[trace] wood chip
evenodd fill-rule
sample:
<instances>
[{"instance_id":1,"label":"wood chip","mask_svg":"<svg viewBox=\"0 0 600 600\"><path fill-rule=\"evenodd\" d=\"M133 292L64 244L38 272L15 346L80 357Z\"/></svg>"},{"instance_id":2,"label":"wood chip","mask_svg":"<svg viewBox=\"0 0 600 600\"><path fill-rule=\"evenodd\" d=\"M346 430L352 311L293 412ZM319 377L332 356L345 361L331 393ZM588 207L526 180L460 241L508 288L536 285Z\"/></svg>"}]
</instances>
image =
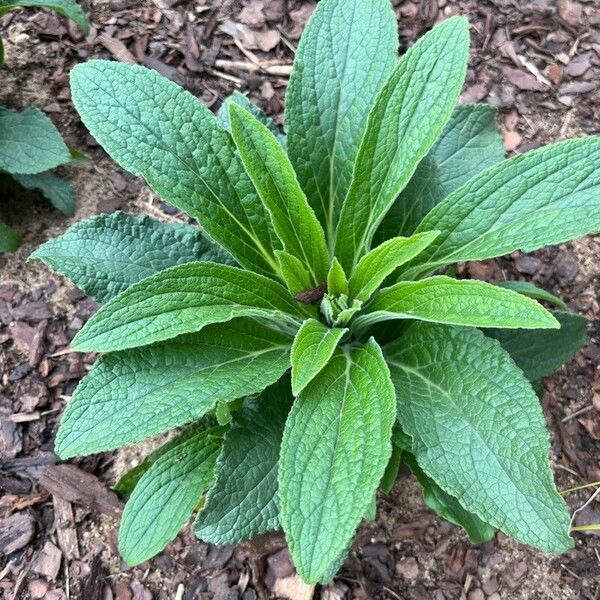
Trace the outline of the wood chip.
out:
<instances>
[{"instance_id":1,"label":"wood chip","mask_svg":"<svg viewBox=\"0 0 600 600\"><path fill-rule=\"evenodd\" d=\"M74 524L74 517L71 503L58 496L54 495L53 499L56 533L59 545L65 557L68 561L79 558L79 550L76 530Z\"/></svg>"},{"instance_id":2,"label":"wood chip","mask_svg":"<svg viewBox=\"0 0 600 600\"><path fill-rule=\"evenodd\" d=\"M118 497L93 475L79 469L73 465L64 464L47 467L39 477L39 484L53 494L62 498L67 501L84 506L101 513L118 519L122 512L122 504Z\"/></svg>"},{"instance_id":3,"label":"wood chip","mask_svg":"<svg viewBox=\"0 0 600 600\"><path fill-rule=\"evenodd\" d=\"M290 600L312 600L315 591L315 587L307 584L297 575L293 575L293 576L281 579L277 579L274 584L273 591L276 596Z\"/></svg>"},{"instance_id":4,"label":"wood chip","mask_svg":"<svg viewBox=\"0 0 600 600\"><path fill-rule=\"evenodd\" d=\"M46 541L43 547L35 553L32 561L31 570L36 573L44 576L52 580L55 580L59 572L62 558L62 552L51 541Z\"/></svg>"},{"instance_id":5,"label":"wood chip","mask_svg":"<svg viewBox=\"0 0 600 600\"><path fill-rule=\"evenodd\" d=\"M26 546L32 540L34 533L34 523L32 518L26 513L16 513L4 519L0 520L0 556L6 556Z\"/></svg>"},{"instance_id":6,"label":"wood chip","mask_svg":"<svg viewBox=\"0 0 600 600\"><path fill-rule=\"evenodd\" d=\"M130 52L122 41L111 37L103 32L97 37L97 41L101 43L112 55L118 61L130 64L137 64L137 61L134 55Z\"/></svg>"}]
</instances>

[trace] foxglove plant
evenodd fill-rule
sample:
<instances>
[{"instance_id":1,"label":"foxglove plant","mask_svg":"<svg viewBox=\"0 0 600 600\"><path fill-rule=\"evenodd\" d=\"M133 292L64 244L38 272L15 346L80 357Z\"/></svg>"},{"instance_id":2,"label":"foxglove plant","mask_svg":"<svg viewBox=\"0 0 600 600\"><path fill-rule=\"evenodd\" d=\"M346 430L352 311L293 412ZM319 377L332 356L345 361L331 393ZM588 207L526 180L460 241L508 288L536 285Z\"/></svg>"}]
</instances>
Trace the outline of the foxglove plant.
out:
<instances>
[{"instance_id":1,"label":"foxglove plant","mask_svg":"<svg viewBox=\"0 0 600 600\"><path fill-rule=\"evenodd\" d=\"M76 66L71 75L73 101L83 121L105 150L126 169L143 177L157 194L197 220L203 228L164 224L115 212L81 222L33 253L104 304L72 341L75 351L105 353L69 400L56 440L56 452L65 458L113 449L185 427L117 483L117 491L128 497L118 542L125 561L136 565L162 550L195 511L194 532L204 541L228 545L282 527L298 572L309 583L329 581L343 562L360 521L372 514L378 486L389 491L404 461L422 486L426 503L446 519L463 527L475 543L490 539L498 529L524 543L552 553L570 549L568 508L554 486L544 417L532 385L567 361L585 341L585 319L567 312L547 310L538 300L564 307L563 301L528 283L510 281L500 285L454 278L448 269L454 263L486 259L566 241L600 229L600 138L578 139L551 145L505 161L492 107L477 105L456 106L469 55L468 22L454 17L438 25L397 60L396 20L387 0L321 0L307 26L297 52L286 100L286 137L239 93L227 101L217 117L187 92L146 68L102 61Z\"/></svg>"}]
</instances>

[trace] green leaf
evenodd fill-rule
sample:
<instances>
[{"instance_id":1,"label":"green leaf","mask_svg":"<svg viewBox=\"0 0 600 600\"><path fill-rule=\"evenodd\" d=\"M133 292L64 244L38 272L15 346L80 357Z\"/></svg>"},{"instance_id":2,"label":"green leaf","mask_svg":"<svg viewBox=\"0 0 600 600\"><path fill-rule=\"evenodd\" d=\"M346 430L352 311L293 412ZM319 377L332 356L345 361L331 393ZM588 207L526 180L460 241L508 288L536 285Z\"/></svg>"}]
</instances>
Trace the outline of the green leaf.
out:
<instances>
[{"instance_id":1,"label":"green leaf","mask_svg":"<svg viewBox=\"0 0 600 600\"><path fill-rule=\"evenodd\" d=\"M533 382L551 374L561 366L571 360L574 354L584 346L587 340L587 320L581 316L566 312L552 311L554 316L560 324L560 330L538 330L534 331L512 330L486 330L486 335L497 339L505 350L522 370L527 378Z\"/></svg>"},{"instance_id":2,"label":"green leaf","mask_svg":"<svg viewBox=\"0 0 600 600\"><path fill-rule=\"evenodd\" d=\"M394 443L392 445L392 453L387 465L379 487L385 494L389 494L392 490L396 482L401 464L402 463L403 451L399 446ZM376 512L376 498L374 498L375 510Z\"/></svg>"},{"instance_id":3,"label":"green leaf","mask_svg":"<svg viewBox=\"0 0 600 600\"><path fill-rule=\"evenodd\" d=\"M30 190L39 190L45 198L49 200L55 208L59 210L64 214L68 216L74 215L76 202L75 193L70 183L58 177L51 172L46 171L41 173L32 174L28 175L24 174L13 174L12 177L23 187Z\"/></svg>"},{"instance_id":4,"label":"green leaf","mask_svg":"<svg viewBox=\"0 0 600 600\"><path fill-rule=\"evenodd\" d=\"M121 476L117 482L112 488L121 498L128 499L141 478L158 459L170 450L189 438L198 434L198 433L216 425L215 419L211 415L207 415L197 422L187 427L178 435L168 441L146 456L144 460Z\"/></svg>"},{"instance_id":5,"label":"green leaf","mask_svg":"<svg viewBox=\"0 0 600 600\"><path fill-rule=\"evenodd\" d=\"M96 313L92 317L74 338L72 348L82 351L110 352L149 344L198 330L212 323L224 322L242 316L270 319L296 326L306 315L283 286L263 276L231 266L207 262L192 262L167 269L134 284L112 299Z\"/></svg>"},{"instance_id":6,"label":"green leaf","mask_svg":"<svg viewBox=\"0 0 600 600\"><path fill-rule=\"evenodd\" d=\"M39 173L70 162L70 153L55 125L46 115L36 108L30 107L20 113L14 112L0 107L0 169L12 174L32 174Z\"/></svg>"},{"instance_id":7,"label":"green leaf","mask_svg":"<svg viewBox=\"0 0 600 600\"><path fill-rule=\"evenodd\" d=\"M400 266L415 257L435 239L440 232L429 232L422 234L418 234L409 238L397 237L386 241L363 256L358 263L349 283L349 299L357 299L364 302L368 300L382 284L386 278Z\"/></svg>"},{"instance_id":8,"label":"green leaf","mask_svg":"<svg viewBox=\"0 0 600 600\"><path fill-rule=\"evenodd\" d=\"M292 378L292 391L295 397L305 388L308 383L314 379L330 360L339 342L348 329L337 328L331 329L313 318L304 322L298 331L294 340L291 352Z\"/></svg>"},{"instance_id":9,"label":"green leaf","mask_svg":"<svg viewBox=\"0 0 600 600\"><path fill-rule=\"evenodd\" d=\"M0 220L0 252L11 252L16 250L20 246L21 240L21 236L13 229Z\"/></svg>"},{"instance_id":10,"label":"green leaf","mask_svg":"<svg viewBox=\"0 0 600 600\"><path fill-rule=\"evenodd\" d=\"M281 440L286 419L293 400L291 395L289 378L284 377L280 381L263 391L258 398L247 399L241 409L234 413L231 428L226 435L216 469L216 480L208 495L204 509L199 513L193 526L194 533L204 541L216 544L235 544L253 537L279 528L279 507L277 473Z\"/></svg>"},{"instance_id":11,"label":"green leaf","mask_svg":"<svg viewBox=\"0 0 600 600\"><path fill-rule=\"evenodd\" d=\"M5 53L4 52L4 47L1 38L0 39L0 67L1 69L4 65L4 57Z\"/></svg>"},{"instance_id":12,"label":"green leaf","mask_svg":"<svg viewBox=\"0 0 600 600\"><path fill-rule=\"evenodd\" d=\"M89 24L84 12L78 4L73 0L0 0L0 17L13 8L26 7L37 7L48 8L59 14L68 18L75 22L81 28L85 35L89 35Z\"/></svg>"},{"instance_id":13,"label":"green leaf","mask_svg":"<svg viewBox=\"0 0 600 600\"><path fill-rule=\"evenodd\" d=\"M494 537L496 530L476 515L464 509L456 498L447 493L423 472L412 455L406 453L403 458L410 468L415 477L423 489L423 498L426 505L444 519L464 529L467 533L471 542L475 544L480 544L490 540Z\"/></svg>"},{"instance_id":14,"label":"green leaf","mask_svg":"<svg viewBox=\"0 0 600 600\"><path fill-rule=\"evenodd\" d=\"M269 217L243 167L230 135L217 118L194 96L152 70L135 65L93 60L76 66L71 72L71 86L73 101L85 125L104 148L122 167L144 178L158 195L198 220L208 235L228 250L241 265L271 277L278 268L272 251L281 247L271 225Z\"/></svg>"},{"instance_id":15,"label":"green leaf","mask_svg":"<svg viewBox=\"0 0 600 600\"><path fill-rule=\"evenodd\" d=\"M231 322L208 327L199 333L182 336L172 341L129 351L109 354L100 359L87 377L83 379L67 406L56 439L56 452L63 458L103 451L138 442L198 419L214 408L218 401L226 402L260 391L278 379L289 367L290 337L273 331L258 323L243 318Z\"/></svg>"},{"instance_id":16,"label":"green leaf","mask_svg":"<svg viewBox=\"0 0 600 600\"><path fill-rule=\"evenodd\" d=\"M281 250L276 250L275 254L278 260L282 277L291 293L295 295L300 292L310 289L314 287L312 283L310 274L303 262L293 255Z\"/></svg>"},{"instance_id":17,"label":"green leaf","mask_svg":"<svg viewBox=\"0 0 600 600\"><path fill-rule=\"evenodd\" d=\"M542 300L558 306L562 308L567 308L566 303L560 298L543 289L540 288L531 283L522 281L513 281L495 282L495 285L507 289L509 289L534 299Z\"/></svg>"},{"instance_id":18,"label":"green leaf","mask_svg":"<svg viewBox=\"0 0 600 600\"><path fill-rule=\"evenodd\" d=\"M255 118L269 129L275 136L283 147L286 148L286 138L281 132L279 128L273 119L265 114L259 107L254 104L243 94L236 90L224 100L217 114L219 118L228 131L231 131L229 111L231 105L234 104L243 108L252 114Z\"/></svg>"},{"instance_id":19,"label":"green leaf","mask_svg":"<svg viewBox=\"0 0 600 600\"><path fill-rule=\"evenodd\" d=\"M500 288L482 281L470 280L458 280L445 276L435 276L419 281L403 281L381 291L369 306L369 312L358 317L355 322L356 327L363 328L375 322L390 319L416 319L441 323L481 327L514 328L534 329L543 328L558 328L559 324L549 311L537 302L510 290Z\"/></svg>"},{"instance_id":20,"label":"green leaf","mask_svg":"<svg viewBox=\"0 0 600 600\"><path fill-rule=\"evenodd\" d=\"M372 338L365 346L337 350L328 364L303 391L295 401L287 421L283 437L279 471L280 517L294 562L302 578L308 583L316 583L329 572L330 568L346 549L360 521L367 510L383 475L391 453L391 432L395 417L394 391L389 378L389 373L379 347Z\"/></svg>"},{"instance_id":21,"label":"green leaf","mask_svg":"<svg viewBox=\"0 0 600 600\"><path fill-rule=\"evenodd\" d=\"M468 21L461 17L455 17L442 22L412 46L397 66L379 94L369 114L367 126L357 157L351 185L344 203L338 224L335 254L347 272L351 272L359 258L370 248L371 240L381 221L398 195L407 184L418 165L436 141L451 115L463 84L469 52ZM427 231L435 231L439 227L430 227Z\"/></svg>"},{"instance_id":22,"label":"green leaf","mask_svg":"<svg viewBox=\"0 0 600 600\"><path fill-rule=\"evenodd\" d=\"M216 427L187 437L156 460L142 477L134 489L125 507L121 520L118 543L120 555L128 565L135 566L156 555L170 542L175 538L194 510L203 494L208 490L214 478L214 470L222 439L224 427Z\"/></svg>"},{"instance_id":23,"label":"green leaf","mask_svg":"<svg viewBox=\"0 0 600 600\"><path fill-rule=\"evenodd\" d=\"M247 111L233 103L229 111L233 138L238 149L245 168L256 188L260 198L270 214L275 231L283 243L285 251L301 261L311 275L311 280L314 286L325 282L330 263L328 251L323 230L299 185L291 164L285 152L271 132Z\"/></svg>"},{"instance_id":24,"label":"green leaf","mask_svg":"<svg viewBox=\"0 0 600 600\"><path fill-rule=\"evenodd\" d=\"M417 231L441 230L442 234L420 255L413 260L413 268L405 270L408 278L414 273L426 273L442 265L471 260L484 260L520 250L530 252L547 245L558 244L589 233L600 231L600 137L590 137L556 143L512 158L490 168L468 181L435 207L420 224Z\"/></svg>"},{"instance_id":25,"label":"green leaf","mask_svg":"<svg viewBox=\"0 0 600 600\"><path fill-rule=\"evenodd\" d=\"M59 273L69 278L73 283L100 302L106 302L133 284L160 271L179 264L197 261L209 261L232 264L231 257L204 237L197 228L187 225L169 225L145 217L133 217L121 212L101 215L76 223L61 236L44 243L30 257L41 260Z\"/></svg>"},{"instance_id":26,"label":"green leaf","mask_svg":"<svg viewBox=\"0 0 600 600\"><path fill-rule=\"evenodd\" d=\"M349 283L346 275L338 260L334 257L331 264L327 279L327 290L330 295L339 296L343 294L347 296L349 292Z\"/></svg>"},{"instance_id":27,"label":"green leaf","mask_svg":"<svg viewBox=\"0 0 600 600\"><path fill-rule=\"evenodd\" d=\"M457 498L465 510L475 513L486 522L522 542L550 552L564 552L573 546L568 534L570 517L566 504L556 490L548 458L550 448L544 419L538 400L525 377L498 343L475 329L456 328L416 322L403 337L385 352L396 392L398 417L401 426L413 439L413 452L419 465L444 491Z\"/></svg>"},{"instance_id":28,"label":"green leaf","mask_svg":"<svg viewBox=\"0 0 600 600\"><path fill-rule=\"evenodd\" d=\"M353 168L371 104L396 62L398 44L396 19L388 0L328 0L318 4L304 31L296 54L285 103L285 121L288 134L289 155L301 185L326 232L331 246L337 217L350 184Z\"/></svg>"},{"instance_id":29,"label":"green leaf","mask_svg":"<svg viewBox=\"0 0 600 600\"><path fill-rule=\"evenodd\" d=\"M437 204L475 175L502 160L505 154L503 139L498 130L495 119L497 112L494 107L482 104L473 104L456 107L443 132L428 154L420 163L410 181L387 213L375 237L380 242L398 235L410 236L428 212Z\"/></svg>"}]
</instances>

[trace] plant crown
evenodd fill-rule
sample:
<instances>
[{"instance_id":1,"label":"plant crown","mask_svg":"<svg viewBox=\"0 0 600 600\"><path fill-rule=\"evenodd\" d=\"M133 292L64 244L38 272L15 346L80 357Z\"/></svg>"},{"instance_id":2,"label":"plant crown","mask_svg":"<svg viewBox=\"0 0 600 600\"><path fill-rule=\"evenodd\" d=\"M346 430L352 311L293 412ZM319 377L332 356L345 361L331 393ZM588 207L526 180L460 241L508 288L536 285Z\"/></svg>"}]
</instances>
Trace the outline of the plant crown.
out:
<instances>
[{"instance_id":1,"label":"plant crown","mask_svg":"<svg viewBox=\"0 0 600 600\"><path fill-rule=\"evenodd\" d=\"M113 62L89 61L71 73L72 97L82 120L101 145L124 168L144 178L157 194L198 221L203 226L169 225L120 213L98 216L77 224L33 253L104 304L72 341L74 350L104 353L69 401L55 443L62 458L110 450L184 427L179 433L118 482L117 490L128 498L118 540L123 558L133 566L160 552L195 510L194 532L204 541L229 545L282 527L299 574L309 583L329 581L342 564L360 521L372 514L377 488L389 490L403 461L422 485L425 502L444 518L464 528L475 543L490 539L497 530L549 553L571 549L568 508L554 485L543 413L532 385L567 361L585 341L586 320L565 310L563 301L526 282L485 283L452 277L451 264L492 258L518 250L531 251L600 230L600 137L556 143L506 160L491 106L457 105L469 54L468 22L452 17L433 28L397 60L397 26L388 0L323 0L318 4L299 45L287 94L284 134L240 93L229 97L216 117L191 94L151 70ZM538 299L564 310L546 309Z\"/></svg>"}]
</instances>

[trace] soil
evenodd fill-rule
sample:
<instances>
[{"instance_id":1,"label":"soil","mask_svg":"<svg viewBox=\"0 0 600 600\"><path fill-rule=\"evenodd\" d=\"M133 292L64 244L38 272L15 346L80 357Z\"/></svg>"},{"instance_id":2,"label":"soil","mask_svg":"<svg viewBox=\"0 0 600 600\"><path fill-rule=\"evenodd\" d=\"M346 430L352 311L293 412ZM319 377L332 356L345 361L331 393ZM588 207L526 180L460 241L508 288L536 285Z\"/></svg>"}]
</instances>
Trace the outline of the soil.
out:
<instances>
[{"instance_id":1,"label":"soil","mask_svg":"<svg viewBox=\"0 0 600 600\"><path fill-rule=\"evenodd\" d=\"M144 183L121 170L86 132L70 102L67 74L74 64L96 56L145 64L185 86L215 110L232 89L241 89L281 124L286 80L281 65L290 65L299 36L315 4L300 0L105 0L82 1L93 28L87 39L67 21L43 10L13 11L0 20L0 32L6 49L6 66L1 75L0 105L21 109L32 104L46 111L70 143L90 157L84 166L63 170L77 189L78 209L74 218L66 219L35 194L3 186L0 216L24 235L20 250L0 258L0 553L0 595L8 598L156 600L160 599L309 598L313 592L299 587L282 541L277 538L248 546L218 548L198 542L187 528L160 556L132 570L120 561L116 548L119 504L108 487L151 448L147 445L71 461L73 472L100 485L91 497L67 497L48 483L49 476L63 473L52 450L59 416L80 378L87 372L96 357L69 353L68 342L98 305L40 264L26 259L41 242L62 232L73 222L101 211L124 210L174 222L186 218L153 196ZM468 15L472 26L472 55L462 101L490 102L499 108L498 120L509 152L520 152L560 139L600 133L600 8L596 0L396 0L402 51L435 22L451 14ZM380 496L376 521L362 525L348 560L331 585L314 590L314 597L332 600L345 598L434 599L600 599L600 539L592 534L575 534L575 549L562 556L549 556L517 544L501 534L480 547L472 546L458 529L438 519L423 504L417 484L403 472L391 494ZM556 479L559 490L600 480L600 304L600 237L590 237L524 257L518 253L499 260L460 266L460 273L491 281L512 278L528 279L565 298L571 310L587 317L590 325L587 347L544 384L543 404L550 432ZM575 523L600 523L600 504L594 499L575 516ZM572 510L580 508L592 497L593 488L566 495Z\"/></svg>"}]
</instances>

